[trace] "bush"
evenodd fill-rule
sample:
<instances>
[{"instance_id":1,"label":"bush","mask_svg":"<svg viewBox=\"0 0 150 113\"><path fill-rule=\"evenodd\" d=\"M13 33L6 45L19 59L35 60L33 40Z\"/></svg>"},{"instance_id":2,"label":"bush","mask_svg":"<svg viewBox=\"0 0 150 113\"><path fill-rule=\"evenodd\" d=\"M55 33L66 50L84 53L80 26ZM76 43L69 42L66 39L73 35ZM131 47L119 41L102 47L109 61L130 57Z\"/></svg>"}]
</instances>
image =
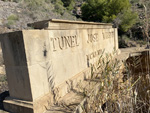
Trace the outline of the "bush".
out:
<instances>
[{"instance_id":1,"label":"bush","mask_svg":"<svg viewBox=\"0 0 150 113\"><path fill-rule=\"evenodd\" d=\"M17 15L11 15L6 19L9 20L19 20Z\"/></svg>"},{"instance_id":2,"label":"bush","mask_svg":"<svg viewBox=\"0 0 150 113\"><path fill-rule=\"evenodd\" d=\"M15 24L17 20L18 22L19 19L17 15L10 15L7 19L7 24L6 24L8 27Z\"/></svg>"},{"instance_id":3,"label":"bush","mask_svg":"<svg viewBox=\"0 0 150 113\"><path fill-rule=\"evenodd\" d=\"M20 2L24 0L13 0L13 2L19 3Z\"/></svg>"},{"instance_id":4,"label":"bush","mask_svg":"<svg viewBox=\"0 0 150 113\"><path fill-rule=\"evenodd\" d=\"M64 5L65 8L66 6L67 10L71 11L72 9L73 11L73 9L75 5L75 1L73 0L62 0L62 1Z\"/></svg>"},{"instance_id":5,"label":"bush","mask_svg":"<svg viewBox=\"0 0 150 113\"><path fill-rule=\"evenodd\" d=\"M55 4L54 8L54 12L56 12L62 15L63 15L66 9L65 9L63 5L64 5L62 1L60 0L52 0L52 3Z\"/></svg>"},{"instance_id":6,"label":"bush","mask_svg":"<svg viewBox=\"0 0 150 113\"><path fill-rule=\"evenodd\" d=\"M7 24L6 24L8 27L15 24L16 22L13 20L8 20Z\"/></svg>"},{"instance_id":7,"label":"bush","mask_svg":"<svg viewBox=\"0 0 150 113\"><path fill-rule=\"evenodd\" d=\"M42 7L44 7L45 3L44 5L45 1L41 0L24 0L24 2L28 5L26 6L32 10L37 10Z\"/></svg>"}]
</instances>

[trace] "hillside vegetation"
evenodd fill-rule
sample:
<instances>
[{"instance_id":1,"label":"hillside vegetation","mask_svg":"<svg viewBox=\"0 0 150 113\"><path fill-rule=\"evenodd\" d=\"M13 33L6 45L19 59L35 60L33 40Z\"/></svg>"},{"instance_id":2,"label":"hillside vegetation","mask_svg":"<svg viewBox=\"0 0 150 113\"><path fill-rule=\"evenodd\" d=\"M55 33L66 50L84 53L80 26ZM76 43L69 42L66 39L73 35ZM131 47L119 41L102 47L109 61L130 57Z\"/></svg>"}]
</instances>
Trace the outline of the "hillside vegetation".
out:
<instances>
[{"instance_id":1,"label":"hillside vegetation","mask_svg":"<svg viewBox=\"0 0 150 113\"><path fill-rule=\"evenodd\" d=\"M149 31L150 5L150 1L148 0L0 0L0 33L24 29L28 29L27 24L27 23L31 23L36 21L45 20L53 18L57 19L78 20L90 21L99 22L104 22L113 23L114 27L117 27L119 32L119 36L120 46L126 47L130 45L125 43L129 40L138 40L139 44L144 44L149 41ZM135 44L130 44L133 45Z\"/></svg>"},{"instance_id":2,"label":"hillside vegetation","mask_svg":"<svg viewBox=\"0 0 150 113\"><path fill-rule=\"evenodd\" d=\"M71 6L68 6L64 7L64 5L62 1L60 0L9 0L0 0L0 33L7 32L15 30L27 29L27 23L31 23L36 21L45 20L53 18L59 19L76 20L76 19L75 15L74 17L72 11Z\"/></svg>"}]
</instances>

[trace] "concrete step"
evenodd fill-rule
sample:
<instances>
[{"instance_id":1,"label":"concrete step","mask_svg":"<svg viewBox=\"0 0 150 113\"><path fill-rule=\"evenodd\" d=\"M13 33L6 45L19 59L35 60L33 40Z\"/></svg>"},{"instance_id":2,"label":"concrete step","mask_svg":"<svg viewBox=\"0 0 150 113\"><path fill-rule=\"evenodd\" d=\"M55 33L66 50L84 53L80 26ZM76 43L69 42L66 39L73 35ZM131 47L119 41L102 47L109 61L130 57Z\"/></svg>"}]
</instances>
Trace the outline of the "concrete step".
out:
<instances>
[{"instance_id":1,"label":"concrete step","mask_svg":"<svg viewBox=\"0 0 150 113\"><path fill-rule=\"evenodd\" d=\"M9 112L2 110L0 110L0 113L9 113Z\"/></svg>"}]
</instances>

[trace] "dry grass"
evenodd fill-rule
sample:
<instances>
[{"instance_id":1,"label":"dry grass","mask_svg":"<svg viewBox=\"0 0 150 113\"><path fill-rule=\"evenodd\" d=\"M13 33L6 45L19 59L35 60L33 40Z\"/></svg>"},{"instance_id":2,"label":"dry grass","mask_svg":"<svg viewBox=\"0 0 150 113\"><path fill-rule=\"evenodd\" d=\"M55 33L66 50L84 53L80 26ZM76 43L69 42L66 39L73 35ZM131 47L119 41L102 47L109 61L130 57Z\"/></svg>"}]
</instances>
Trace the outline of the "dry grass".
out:
<instances>
[{"instance_id":1,"label":"dry grass","mask_svg":"<svg viewBox=\"0 0 150 113\"><path fill-rule=\"evenodd\" d=\"M89 82L87 87L81 87L85 85L81 83L80 83L78 89L79 87L80 91L84 94L87 99L85 103L81 106L83 113L95 112L96 113L102 113L106 112L111 113L146 113L150 112L150 101L149 103L150 97L150 93L149 89L150 89L149 85L150 79L149 74L143 76L142 73L136 74L136 78L135 79L135 74L128 63L124 63L124 67L121 66L118 60L112 58L111 55L106 55L106 58L100 58L98 63L97 64L92 66L91 69L92 70L91 74L91 78L88 80ZM139 66L144 65L140 62L143 62L139 56L139 59L132 60L134 63L134 67L136 68ZM147 69L149 69L149 64L146 64ZM145 59L146 62L149 62L149 59Z\"/></svg>"}]
</instances>

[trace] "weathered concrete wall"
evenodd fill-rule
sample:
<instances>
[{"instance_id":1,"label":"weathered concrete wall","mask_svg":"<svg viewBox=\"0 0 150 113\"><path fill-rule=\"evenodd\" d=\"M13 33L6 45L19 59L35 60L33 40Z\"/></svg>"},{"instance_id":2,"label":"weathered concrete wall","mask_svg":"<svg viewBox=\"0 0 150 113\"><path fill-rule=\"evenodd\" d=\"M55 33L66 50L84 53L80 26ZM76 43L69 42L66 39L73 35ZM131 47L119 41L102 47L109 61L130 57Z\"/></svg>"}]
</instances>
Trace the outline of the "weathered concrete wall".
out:
<instances>
[{"instance_id":1,"label":"weathered concrete wall","mask_svg":"<svg viewBox=\"0 0 150 113\"><path fill-rule=\"evenodd\" d=\"M6 34L0 35L2 43L2 47L6 69L7 79L8 77L8 83L10 91L10 97L22 100L34 102L43 97L47 94L53 89L54 89L62 84L67 80L71 78L85 70L90 67L90 65L97 61L103 50L105 50L105 53L110 53L114 52L114 50L118 51L118 44L117 29L113 28L110 24L104 24L86 23L76 23L70 22L65 25L69 27L64 28L65 22L61 23L63 21L57 21L52 24L48 25L45 29L41 30L25 30ZM51 28L56 25L55 29ZM63 95L68 91L64 91ZM71 23L73 23L71 27ZM49 22L52 23L53 21Z\"/></svg>"}]
</instances>

